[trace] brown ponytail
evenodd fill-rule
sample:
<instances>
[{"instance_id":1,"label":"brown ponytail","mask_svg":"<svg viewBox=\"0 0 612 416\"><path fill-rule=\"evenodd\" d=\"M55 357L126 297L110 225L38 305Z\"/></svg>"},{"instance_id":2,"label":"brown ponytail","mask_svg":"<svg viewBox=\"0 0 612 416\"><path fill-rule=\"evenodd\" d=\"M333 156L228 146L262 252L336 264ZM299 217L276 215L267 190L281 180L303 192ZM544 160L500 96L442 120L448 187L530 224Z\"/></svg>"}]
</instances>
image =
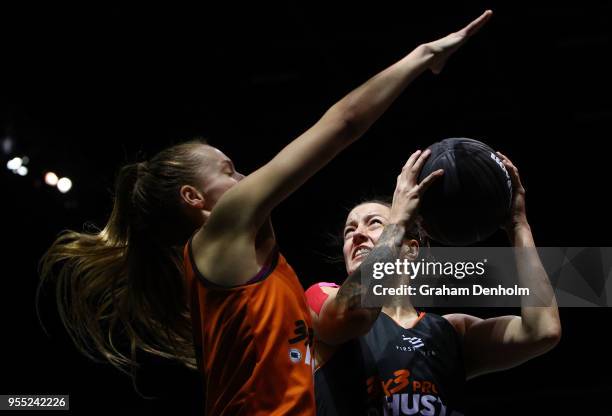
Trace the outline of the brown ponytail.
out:
<instances>
[{"instance_id":1,"label":"brown ponytail","mask_svg":"<svg viewBox=\"0 0 612 416\"><path fill-rule=\"evenodd\" d=\"M136 366L136 354L138 350L163 357L177 360L192 368L196 367L189 311L183 280L182 247L198 226L188 221L180 210L179 188L186 184L197 186L205 156L196 150L203 145L199 141L176 145L161 152L149 161L125 166L120 171L116 181L113 209L107 224L101 231L93 233L65 231L54 242L40 262L41 285L47 282L55 283L55 295L60 318L78 349L93 360L106 360L123 371Z\"/></svg>"}]
</instances>

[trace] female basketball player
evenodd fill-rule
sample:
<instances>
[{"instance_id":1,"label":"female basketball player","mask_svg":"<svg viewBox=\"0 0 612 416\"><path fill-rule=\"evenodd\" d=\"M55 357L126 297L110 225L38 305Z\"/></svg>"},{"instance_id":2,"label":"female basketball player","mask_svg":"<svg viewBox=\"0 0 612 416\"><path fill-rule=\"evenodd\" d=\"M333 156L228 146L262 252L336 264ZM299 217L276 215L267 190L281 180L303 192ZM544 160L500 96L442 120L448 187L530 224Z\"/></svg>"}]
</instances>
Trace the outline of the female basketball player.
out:
<instances>
[{"instance_id":1,"label":"female basketball player","mask_svg":"<svg viewBox=\"0 0 612 416\"><path fill-rule=\"evenodd\" d=\"M447 415L455 414L462 409L462 394L465 381L475 376L516 366L553 348L559 342L561 331L558 310L547 275L536 253L517 254L518 277L526 277L552 301L549 307L521 307L521 316L507 316L485 319L463 314L437 315L415 311L407 295L388 299L381 308L363 309L359 297L364 291L359 271L366 262L380 261L380 244L395 251L395 256L417 259L419 240L415 225L416 211L424 188L416 182L425 154L416 159L413 154L399 178L392 206L379 202L361 203L349 213L344 231L344 260L349 277L341 287L327 283L314 284L306 293L313 316L313 324L317 341L317 370L314 375L318 415L376 414L403 415L414 414ZM514 191L510 221L505 227L514 247L535 247L525 209L525 193L517 169L507 157L498 153L511 177ZM398 240L391 246L388 237L397 227L405 230L404 243ZM414 202L409 206L398 207L409 199ZM407 189L410 198L399 198Z\"/></svg>"},{"instance_id":2,"label":"female basketball player","mask_svg":"<svg viewBox=\"0 0 612 416\"><path fill-rule=\"evenodd\" d=\"M58 238L43 258L41 273L44 279L55 275L60 316L77 346L92 359L101 356L117 367L134 366L137 350L180 360L188 365L198 365L204 376L206 414L215 415L305 415L314 413L311 349L312 333L311 317L299 282L294 272L276 249L276 241L269 220L270 211L343 149L363 134L410 82L427 69L439 72L450 55L487 21L491 13L486 12L460 32L418 47L404 58L372 78L331 107L318 122L286 147L267 164L245 178L237 172L231 160L218 149L201 143L191 142L167 148L148 161L124 166L118 175L113 211L104 229L96 234L68 232ZM125 337L128 342L129 355L117 342Z\"/></svg>"}]
</instances>

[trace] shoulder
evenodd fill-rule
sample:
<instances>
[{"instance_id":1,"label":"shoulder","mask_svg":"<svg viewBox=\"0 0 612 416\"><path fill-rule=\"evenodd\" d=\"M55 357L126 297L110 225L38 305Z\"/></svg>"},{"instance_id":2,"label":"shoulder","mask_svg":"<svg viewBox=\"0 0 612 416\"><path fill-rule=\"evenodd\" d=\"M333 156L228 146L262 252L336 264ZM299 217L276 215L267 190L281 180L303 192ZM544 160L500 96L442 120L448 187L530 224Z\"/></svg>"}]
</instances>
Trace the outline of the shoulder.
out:
<instances>
[{"instance_id":1,"label":"shoulder","mask_svg":"<svg viewBox=\"0 0 612 416\"><path fill-rule=\"evenodd\" d=\"M265 277L275 270L279 264L280 255L273 239L268 240L257 249L253 251L253 241L244 236L233 240L223 239L212 240L207 238L203 227L190 239L185 252L188 256L185 265L193 269L196 275L205 276L205 280L220 287L231 288L248 284L254 281L263 281Z\"/></svg>"}]
</instances>

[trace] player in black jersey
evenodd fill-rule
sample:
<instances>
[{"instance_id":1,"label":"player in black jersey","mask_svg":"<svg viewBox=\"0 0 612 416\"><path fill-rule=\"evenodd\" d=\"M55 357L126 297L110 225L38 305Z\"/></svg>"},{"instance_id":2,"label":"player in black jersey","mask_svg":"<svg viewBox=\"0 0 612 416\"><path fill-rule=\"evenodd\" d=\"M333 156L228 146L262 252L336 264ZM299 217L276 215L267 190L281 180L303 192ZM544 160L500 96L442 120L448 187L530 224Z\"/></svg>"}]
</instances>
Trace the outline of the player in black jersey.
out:
<instances>
[{"instance_id":1,"label":"player in black jersey","mask_svg":"<svg viewBox=\"0 0 612 416\"><path fill-rule=\"evenodd\" d=\"M428 154L417 152L410 158L399 177L392 206L378 202L361 203L349 213L344 232L344 259L349 276L340 288L332 283L317 283L305 292L312 312L317 344L317 369L315 373L315 390L318 415L460 415L463 407L462 398L466 379L487 373L514 367L553 348L559 341L561 330L557 306L553 299L551 307L522 307L520 316L503 316L485 319L463 314L453 314L441 316L416 311L406 296L391 298L380 308L362 308L360 298L364 292L359 271L360 266L401 256L415 260L419 249L418 237L414 234L415 215L424 189L417 181L421 166ZM498 153L511 176L514 190L511 219L505 228L514 247L535 247L525 211L525 193L517 169L507 157ZM548 278L537 256L533 257L517 257L519 274L523 273L539 286L550 289Z\"/></svg>"}]
</instances>

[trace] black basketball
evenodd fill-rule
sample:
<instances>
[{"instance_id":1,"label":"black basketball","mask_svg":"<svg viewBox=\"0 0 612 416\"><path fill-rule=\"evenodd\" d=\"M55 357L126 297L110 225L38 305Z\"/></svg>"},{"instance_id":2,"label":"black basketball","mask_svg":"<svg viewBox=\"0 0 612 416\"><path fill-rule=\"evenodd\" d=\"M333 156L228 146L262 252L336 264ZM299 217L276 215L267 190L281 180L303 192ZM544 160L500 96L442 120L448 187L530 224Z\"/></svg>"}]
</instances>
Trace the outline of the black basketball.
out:
<instances>
[{"instance_id":1,"label":"black basketball","mask_svg":"<svg viewBox=\"0 0 612 416\"><path fill-rule=\"evenodd\" d=\"M485 239L495 232L509 216L512 198L512 186L509 174L497 154L487 145L479 141L466 138L449 138L430 146L431 154L424 165L420 175L420 180L439 168L444 169L444 175L426 191L422 199L420 211L423 218L423 226L430 238L446 245L461 246L472 244Z\"/></svg>"}]
</instances>

